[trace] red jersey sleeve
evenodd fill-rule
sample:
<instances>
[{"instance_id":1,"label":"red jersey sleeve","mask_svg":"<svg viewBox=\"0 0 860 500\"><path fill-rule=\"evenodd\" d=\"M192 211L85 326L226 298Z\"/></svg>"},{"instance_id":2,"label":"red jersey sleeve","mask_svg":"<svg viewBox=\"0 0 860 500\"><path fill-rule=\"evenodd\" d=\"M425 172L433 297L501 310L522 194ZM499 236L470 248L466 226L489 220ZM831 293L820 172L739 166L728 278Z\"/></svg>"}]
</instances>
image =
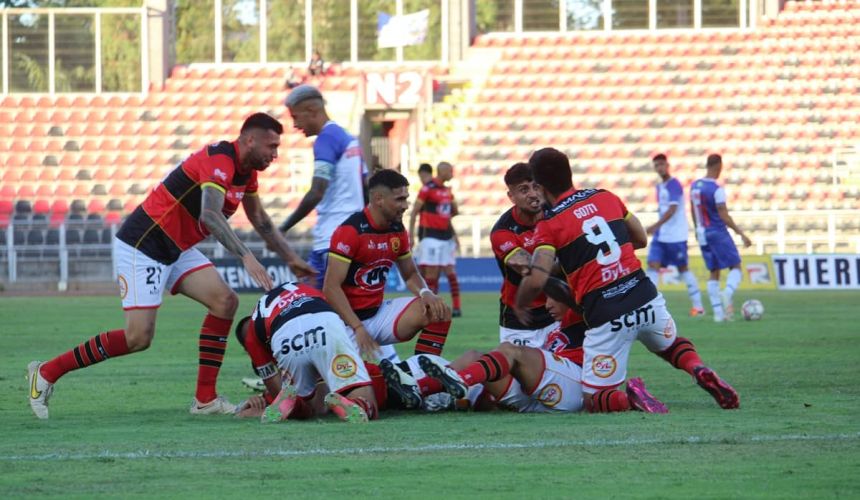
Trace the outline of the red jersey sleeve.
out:
<instances>
[{"instance_id":1,"label":"red jersey sleeve","mask_svg":"<svg viewBox=\"0 0 860 500\"><path fill-rule=\"evenodd\" d=\"M399 249L394 249L397 259L407 257L411 254L411 250L409 238L406 230L399 232L397 237L399 240Z\"/></svg>"},{"instance_id":2,"label":"red jersey sleeve","mask_svg":"<svg viewBox=\"0 0 860 500\"><path fill-rule=\"evenodd\" d=\"M359 240L357 231L354 227L346 225L341 225L336 229L331 238L329 252L339 257L343 260L352 261L356 255L359 248Z\"/></svg>"},{"instance_id":3,"label":"red jersey sleeve","mask_svg":"<svg viewBox=\"0 0 860 500\"><path fill-rule=\"evenodd\" d=\"M534 237L534 246L535 250L543 246L552 248L557 251L558 245L556 241L556 235L559 233L553 229L552 226L553 219L540 220L535 228Z\"/></svg>"},{"instance_id":4,"label":"red jersey sleeve","mask_svg":"<svg viewBox=\"0 0 860 500\"><path fill-rule=\"evenodd\" d=\"M499 229L491 233L490 237L492 249L496 257L501 260L504 261L508 255L516 249L521 247L519 241L516 235L511 231L503 229Z\"/></svg>"},{"instance_id":5,"label":"red jersey sleeve","mask_svg":"<svg viewBox=\"0 0 860 500\"><path fill-rule=\"evenodd\" d=\"M222 154L218 154L206 158L199 162L195 162L195 167L191 168L198 170L195 172L185 172L193 179L202 184L210 183L221 187L225 192L229 190L234 173L234 166L231 158Z\"/></svg>"},{"instance_id":6,"label":"red jersey sleeve","mask_svg":"<svg viewBox=\"0 0 860 500\"><path fill-rule=\"evenodd\" d=\"M277 374L276 364L270 349L261 342L257 334L252 331L247 336L245 342L245 348L251 359L255 373L263 379L267 379Z\"/></svg>"},{"instance_id":7,"label":"red jersey sleeve","mask_svg":"<svg viewBox=\"0 0 860 500\"><path fill-rule=\"evenodd\" d=\"M258 171L252 169L250 178L246 185L245 189L245 193L251 195L256 195L259 189L258 182Z\"/></svg>"}]
</instances>

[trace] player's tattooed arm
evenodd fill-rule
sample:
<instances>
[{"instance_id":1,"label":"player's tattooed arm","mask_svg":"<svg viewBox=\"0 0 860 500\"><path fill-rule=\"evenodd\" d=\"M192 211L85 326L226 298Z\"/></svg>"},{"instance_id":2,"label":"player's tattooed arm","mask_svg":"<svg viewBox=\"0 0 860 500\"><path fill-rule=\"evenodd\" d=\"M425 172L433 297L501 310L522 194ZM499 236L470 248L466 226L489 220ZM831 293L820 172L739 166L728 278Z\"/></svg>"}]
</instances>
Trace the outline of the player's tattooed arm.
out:
<instances>
[{"instance_id":1,"label":"player's tattooed arm","mask_svg":"<svg viewBox=\"0 0 860 500\"><path fill-rule=\"evenodd\" d=\"M517 248L511 252L511 254L506 258L505 262L507 266L519 274L524 275L528 274L531 263L531 256L525 249Z\"/></svg>"},{"instance_id":2,"label":"player's tattooed arm","mask_svg":"<svg viewBox=\"0 0 860 500\"><path fill-rule=\"evenodd\" d=\"M298 255L290 246L281 232L277 231L271 219L265 210L257 194L247 195L243 197L243 207L250 222L261 237L266 243L268 249L279 255L288 265L295 275L301 279L314 277L316 273L314 269L302 259Z\"/></svg>"},{"instance_id":3,"label":"player's tattooed arm","mask_svg":"<svg viewBox=\"0 0 860 500\"><path fill-rule=\"evenodd\" d=\"M210 184L203 184L202 189L201 214L199 222L204 225L211 235L229 251L238 257L242 258L251 251L244 245L230 226L222 211L224 204L225 194L221 188Z\"/></svg>"}]
</instances>

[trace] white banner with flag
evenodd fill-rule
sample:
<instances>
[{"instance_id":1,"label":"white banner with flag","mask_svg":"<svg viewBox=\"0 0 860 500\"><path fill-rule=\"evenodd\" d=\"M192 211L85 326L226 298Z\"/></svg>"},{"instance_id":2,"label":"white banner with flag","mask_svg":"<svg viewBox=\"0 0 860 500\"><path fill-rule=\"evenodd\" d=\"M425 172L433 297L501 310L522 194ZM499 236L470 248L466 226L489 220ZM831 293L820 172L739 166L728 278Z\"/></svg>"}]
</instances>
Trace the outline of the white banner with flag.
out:
<instances>
[{"instance_id":1,"label":"white banner with flag","mask_svg":"<svg viewBox=\"0 0 860 500\"><path fill-rule=\"evenodd\" d=\"M429 23L429 8L413 13L399 16L395 15L390 15L383 12L378 12L378 48L388 48L422 44L427 35Z\"/></svg>"}]
</instances>

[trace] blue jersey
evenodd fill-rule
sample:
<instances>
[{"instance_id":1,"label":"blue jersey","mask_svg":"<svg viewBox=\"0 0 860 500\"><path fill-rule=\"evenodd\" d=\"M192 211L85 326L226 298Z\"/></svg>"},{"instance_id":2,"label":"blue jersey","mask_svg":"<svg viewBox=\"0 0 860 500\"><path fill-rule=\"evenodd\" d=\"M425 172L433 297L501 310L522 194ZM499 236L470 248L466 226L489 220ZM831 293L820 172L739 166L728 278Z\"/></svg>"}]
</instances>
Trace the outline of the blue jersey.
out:
<instances>
[{"instance_id":1,"label":"blue jersey","mask_svg":"<svg viewBox=\"0 0 860 500\"><path fill-rule=\"evenodd\" d=\"M726 204L726 197L724 189L713 178L702 178L695 181L692 185L690 193L693 213L693 217L696 223L698 231L703 231L707 233L727 231L725 221L722 220L717 209L717 204Z\"/></svg>"},{"instance_id":2,"label":"blue jersey","mask_svg":"<svg viewBox=\"0 0 860 500\"><path fill-rule=\"evenodd\" d=\"M655 236L656 241L669 243L686 242L688 237L688 227L684 202L683 188L680 183L676 178L673 177L668 180L657 185L658 212L661 217L674 205L678 207L675 212L664 224L659 227Z\"/></svg>"}]
</instances>

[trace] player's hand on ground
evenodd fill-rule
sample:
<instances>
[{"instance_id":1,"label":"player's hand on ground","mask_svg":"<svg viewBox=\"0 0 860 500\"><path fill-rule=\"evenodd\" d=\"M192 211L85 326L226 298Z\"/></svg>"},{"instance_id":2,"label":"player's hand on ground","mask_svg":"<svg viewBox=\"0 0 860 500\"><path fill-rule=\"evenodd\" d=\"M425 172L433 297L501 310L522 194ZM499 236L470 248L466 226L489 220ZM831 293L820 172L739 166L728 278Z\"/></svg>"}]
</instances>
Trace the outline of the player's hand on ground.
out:
<instances>
[{"instance_id":1,"label":"player's hand on ground","mask_svg":"<svg viewBox=\"0 0 860 500\"><path fill-rule=\"evenodd\" d=\"M361 325L355 330L355 339L361 354L369 359L375 359L380 349L379 344L372 338L363 325Z\"/></svg>"},{"instance_id":2,"label":"player's hand on ground","mask_svg":"<svg viewBox=\"0 0 860 500\"><path fill-rule=\"evenodd\" d=\"M741 236L744 246L748 248L749 247L752 245L752 241L751 240L746 234L742 234Z\"/></svg>"},{"instance_id":3,"label":"player's hand on ground","mask_svg":"<svg viewBox=\"0 0 860 500\"><path fill-rule=\"evenodd\" d=\"M527 326L532 324L532 317L531 313L528 309L515 307L513 310L517 318L522 324Z\"/></svg>"},{"instance_id":4,"label":"player's hand on ground","mask_svg":"<svg viewBox=\"0 0 860 500\"><path fill-rule=\"evenodd\" d=\"M267 405L263 395L255 395L240 403L237 407L235 414L236 418L259 418L263 413Z\"/></svg>"},{"instance_id":5,"label":"player's hand on ground","mask_svg":"<svg viewBox=\"0 0 860 500\"><path fill-rule=\"evenodd\" d=\"M451 310L443 300L434 293L425 291L420 298L424 307L425 314L429 317L430 322L449 321L451 320Z\"/></svg>"},{"instance_id":6,"label":"player's hand on ground","mask_svg":"<svg viewBox=\"0 0 860 500\"><path fill-rule=\"evenodd\" d=\"M266 270L253 254L249 252L245 255L241 259L244 266L253 280L262 288L266 291L273 289L273 283L271 277Z\"/></svg>"}]
</instances>

